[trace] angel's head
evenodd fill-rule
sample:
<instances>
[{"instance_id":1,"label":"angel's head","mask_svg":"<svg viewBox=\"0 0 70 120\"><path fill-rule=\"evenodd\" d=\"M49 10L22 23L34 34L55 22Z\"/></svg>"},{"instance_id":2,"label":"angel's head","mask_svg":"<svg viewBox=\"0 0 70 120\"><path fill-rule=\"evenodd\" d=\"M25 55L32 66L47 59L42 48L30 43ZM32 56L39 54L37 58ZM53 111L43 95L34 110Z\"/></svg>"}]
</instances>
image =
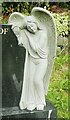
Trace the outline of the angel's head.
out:
<instances>
[{"instance_id":1,"label":"angel's head","mask_svg":"<svg viewBox=\"0 0 70 120\"><path fill-rule=\"evenodd\" d=\"M35 16L27 16L25 19L26 23L26 27L28 31L34 34L35 34L38 29L38 26L35 18L33 17Z\"/></svg>"},{"instance_id":2,"label":"angel's head","mask_svg":"<svg viewBox=\"0 0 70 120\"><path fill-rule=\"evenodd\" d=\"M37 27L36 23L29 21L27 23L27 30L32 33L36 33L37 29Z\"/></svg>"}]
</instances>

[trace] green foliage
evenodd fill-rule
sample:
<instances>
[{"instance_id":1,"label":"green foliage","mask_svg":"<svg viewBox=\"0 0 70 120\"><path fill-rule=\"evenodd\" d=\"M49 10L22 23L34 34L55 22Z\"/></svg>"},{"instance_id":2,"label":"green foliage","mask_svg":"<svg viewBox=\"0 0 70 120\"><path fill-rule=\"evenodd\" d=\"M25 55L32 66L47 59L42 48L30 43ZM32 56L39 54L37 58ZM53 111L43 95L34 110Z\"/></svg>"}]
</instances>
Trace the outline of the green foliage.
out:
<instances>
[{"instance_id":1,"label":"green foliage","mask_svg":"<svg viewBox=\"0 0 70 120\"><path fill-rule=\"evenodd\" d=\"M54 13L53 15L55 19L57 30L57 35L67 36L68 34L68 14L66 13L60 14Z\"/></svg>"},{"instance_id":2,"label":"green foliage","mask_svg":"<svg viewBox=\"0 0 70 120\"><path fill-rule=\"evenodd\" d=\"M18 2L12 3L14 2L11 3L7 2L6 4L5 1L2 5L2 9L3 17L2 23L5 24L7 23L9 15L13 12L15 11L20 12L24 14L29 15L30 14L33 7L35 6L42 7L46 7L46 9L50 10L50 3L48 2L24 2L22 3ZM52 13L55 19L57 30L57 35L67 36L68 34L68 14L64 12L63 14Z\"/></svg>"},{"instance_id":3,"label":"green foliage","mask_svg":"<svg viewBox=\"0 0 70 120\"><path fill-rule=\"evenodd\" d=\"M68 55L67 54L65 55L61 54L60 56L55 59L54 67L53 70L52 74L49 88L48 93L49 94L45 97L47 98L52 102L57 109L57 112L58 118L63 118L68 119L68 62L67 64L68 60Z\"/></svg>"},{"instance_id":4,"label":"green foliage","mask_svg":"<svg viewBox=\"0 0 70 120\"><path fill-rule=\"evenodd\" d=\"M68 111L68 62L67 64L68 60L68 55L66 54L67 55L60 54L60 56L56 57L53 70L52 74L49 88L47 97L45 98L48 98L54 105L57 108L58 118L66 118L67 120L68 116L68 113L67 115ZM50 4L47 2L41 3L43 2L26 2L20 3L16 2L18 3L3 3L2 6L3 18L2 22L3 24L7 24L9 15L13 12L16 11L21 12L23 14L29 15L31 11L31 9L35 6L44 7L45 5L47 9L50 10ZM57 29L57 33L58 35L67 36L68 34L68 14L66 13L61 14L53 13L52 13L55 19ZM62 3L60 1L60 5L62 4L62 6L65 5L65 6L69 4L65 3L64 4ZM51 7L52 5L54 3L51 3Z\"/></svg>"},{"instance_id":5,"label":"green foliage","mask_svg":"<svg viewBox=\"0 0 70 120\"><path fill-rule=\"evenodd\" d=\"M64 64L67 63L68 63L68 55L67 54L65 55L61 54L61 55L56 57L55 61L54 65L55 63L55 65L54 69L57 70L58 70L63 67Z\"/></svg>"},{"instance_id":6,"label":"green foliage","mask_svg":"<svg viewBox=\"0 0 70 120\"><path fill-rule=\"evenodd\" d=\"M69 8L69 3L67 2L59 2L57 3L60 7L65 8Z\"/></svg>"}]
</instances>

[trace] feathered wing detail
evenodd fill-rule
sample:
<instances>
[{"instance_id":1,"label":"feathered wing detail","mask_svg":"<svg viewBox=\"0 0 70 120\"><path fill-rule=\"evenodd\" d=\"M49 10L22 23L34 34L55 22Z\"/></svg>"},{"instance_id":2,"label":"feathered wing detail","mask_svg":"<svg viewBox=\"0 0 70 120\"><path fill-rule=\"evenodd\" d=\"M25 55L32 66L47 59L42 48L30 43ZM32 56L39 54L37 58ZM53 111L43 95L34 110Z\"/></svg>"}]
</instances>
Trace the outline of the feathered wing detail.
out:
<instances>
[{"instance_id":1,"label":"feathered wing detail","mask_svg":"<svg viewBox=\"0 0 70 120\"><path fill-rule=\"evenodd\" d=\"M41 26L41 28L45 28L47 36L46 43L47 41L47 44L46 48L48 45L48 58L47 56L48 62L45 76L44 77L44 86L45 94L47 94L49 84L50 80L50 77L52 72L54 61L54 59L56 55L56 50L57 42L57 38L56 27L54 19L51 13L48 11L42 8L38 7L34 7L31 12L32 15L35 16L36 20L37 19L39 26ZM48 42L47 40L48 38Z\"/></svg>"},{"instance_id":2,"label":"feathered wing detail","mask_svg":"<svg viewBox=\"0 0 70 120\"><path fill-rule=\"evenodd\" d=\"M18 42L22 43L25 48L27 48L28 42L27 43L27 38L24 31L23 26L24 28L24 20L25 16L18 12L15 12L11 14L9 18L8 23L10 25L12 25L12 29L18 40Z\"/></svg>"},{"instance_id":3,"label":"feathered wing detail","mask_svg":"<svg viewBox=\"0 0 70 120\"><path fill-rule=\"evenodd\" d=\"M11 14L8 21L8 24L12 25L12 27L17 27L15 26L19 27L23 25L24 19L25 16L20 13L16 12L15 12Z\"/></svg>"}]
</instances>

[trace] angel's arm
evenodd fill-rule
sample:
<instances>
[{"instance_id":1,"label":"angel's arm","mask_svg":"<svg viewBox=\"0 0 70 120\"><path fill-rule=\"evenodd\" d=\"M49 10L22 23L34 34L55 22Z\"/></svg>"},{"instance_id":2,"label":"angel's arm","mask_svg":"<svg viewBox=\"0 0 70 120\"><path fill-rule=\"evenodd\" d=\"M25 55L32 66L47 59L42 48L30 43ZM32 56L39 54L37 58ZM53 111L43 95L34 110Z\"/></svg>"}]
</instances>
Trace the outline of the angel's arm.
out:
<instances>
[{"instance_id":1,"label":"angel's arm","mask_svg":"<svg viewBox=\"0 0 70 120\"><path fill-rule=\"evenodd\" d=\"M14 33L16 36L17 38L19 36L20 32L20 28L18 26L14 26L14 28L12 25L12 29Z\"/></svg>"},{"instance_id":2,"label":"angel's arm","mask_svg":"<svg viewBox=\"0 0 70 120\"><path fill-rule=\"evenodd\" d=\"M31 38L33 37L29 37L31 36L27 33L25 33L28 38L29 42L30 45L32 49L36 52L42 47L45 41L46 35L45 34L41 32L38 38L37 37L36 35L35 39L37 39L37 43L34 39Z\"/></svg>"},{"instance_id":3,"label":"angel's arm","mask_svg":"<svg viewBox=\"0 0 70 120\"><path fill-rule=\"evenodd\" d=\"M21 27L16 26L12 28L13 31L16 36L18 41L18 45L22 46L20 45L22 44L23 48L24 46L26 50L28 47L28 39L24 31L26 30L19 28Z\"/></svg>"}]
</instances>

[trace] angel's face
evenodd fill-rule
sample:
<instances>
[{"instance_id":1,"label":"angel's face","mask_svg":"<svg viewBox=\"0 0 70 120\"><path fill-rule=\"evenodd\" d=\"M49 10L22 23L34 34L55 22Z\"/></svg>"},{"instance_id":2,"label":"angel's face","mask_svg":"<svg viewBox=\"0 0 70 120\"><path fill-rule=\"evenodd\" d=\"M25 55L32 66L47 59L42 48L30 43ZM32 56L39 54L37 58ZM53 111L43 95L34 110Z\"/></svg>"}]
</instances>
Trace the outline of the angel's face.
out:
<instances>
[{"instance_id":1,"label":"angel's face","mask_svg":"<svg viewBox=\"0 0 70 120\"><path fill-rule=\"evenodd\" d=\"M27 21L27 28L29 32L34 33L37 31L37 27L36 23L31 21Z\"/></svg>"},{"instance_id":2,"label":"angel's face","mask_svg":"<svg viewBox=\"0 0 70 120\"><path fill-rule=\"evenodd\" d=\"M36 19L33 17L35 16L27 16L25 19L26 23L26 27L28 31L34 34L35 34L36 30L37 32L37 28Z\"/></svg>"}]
</instances>

